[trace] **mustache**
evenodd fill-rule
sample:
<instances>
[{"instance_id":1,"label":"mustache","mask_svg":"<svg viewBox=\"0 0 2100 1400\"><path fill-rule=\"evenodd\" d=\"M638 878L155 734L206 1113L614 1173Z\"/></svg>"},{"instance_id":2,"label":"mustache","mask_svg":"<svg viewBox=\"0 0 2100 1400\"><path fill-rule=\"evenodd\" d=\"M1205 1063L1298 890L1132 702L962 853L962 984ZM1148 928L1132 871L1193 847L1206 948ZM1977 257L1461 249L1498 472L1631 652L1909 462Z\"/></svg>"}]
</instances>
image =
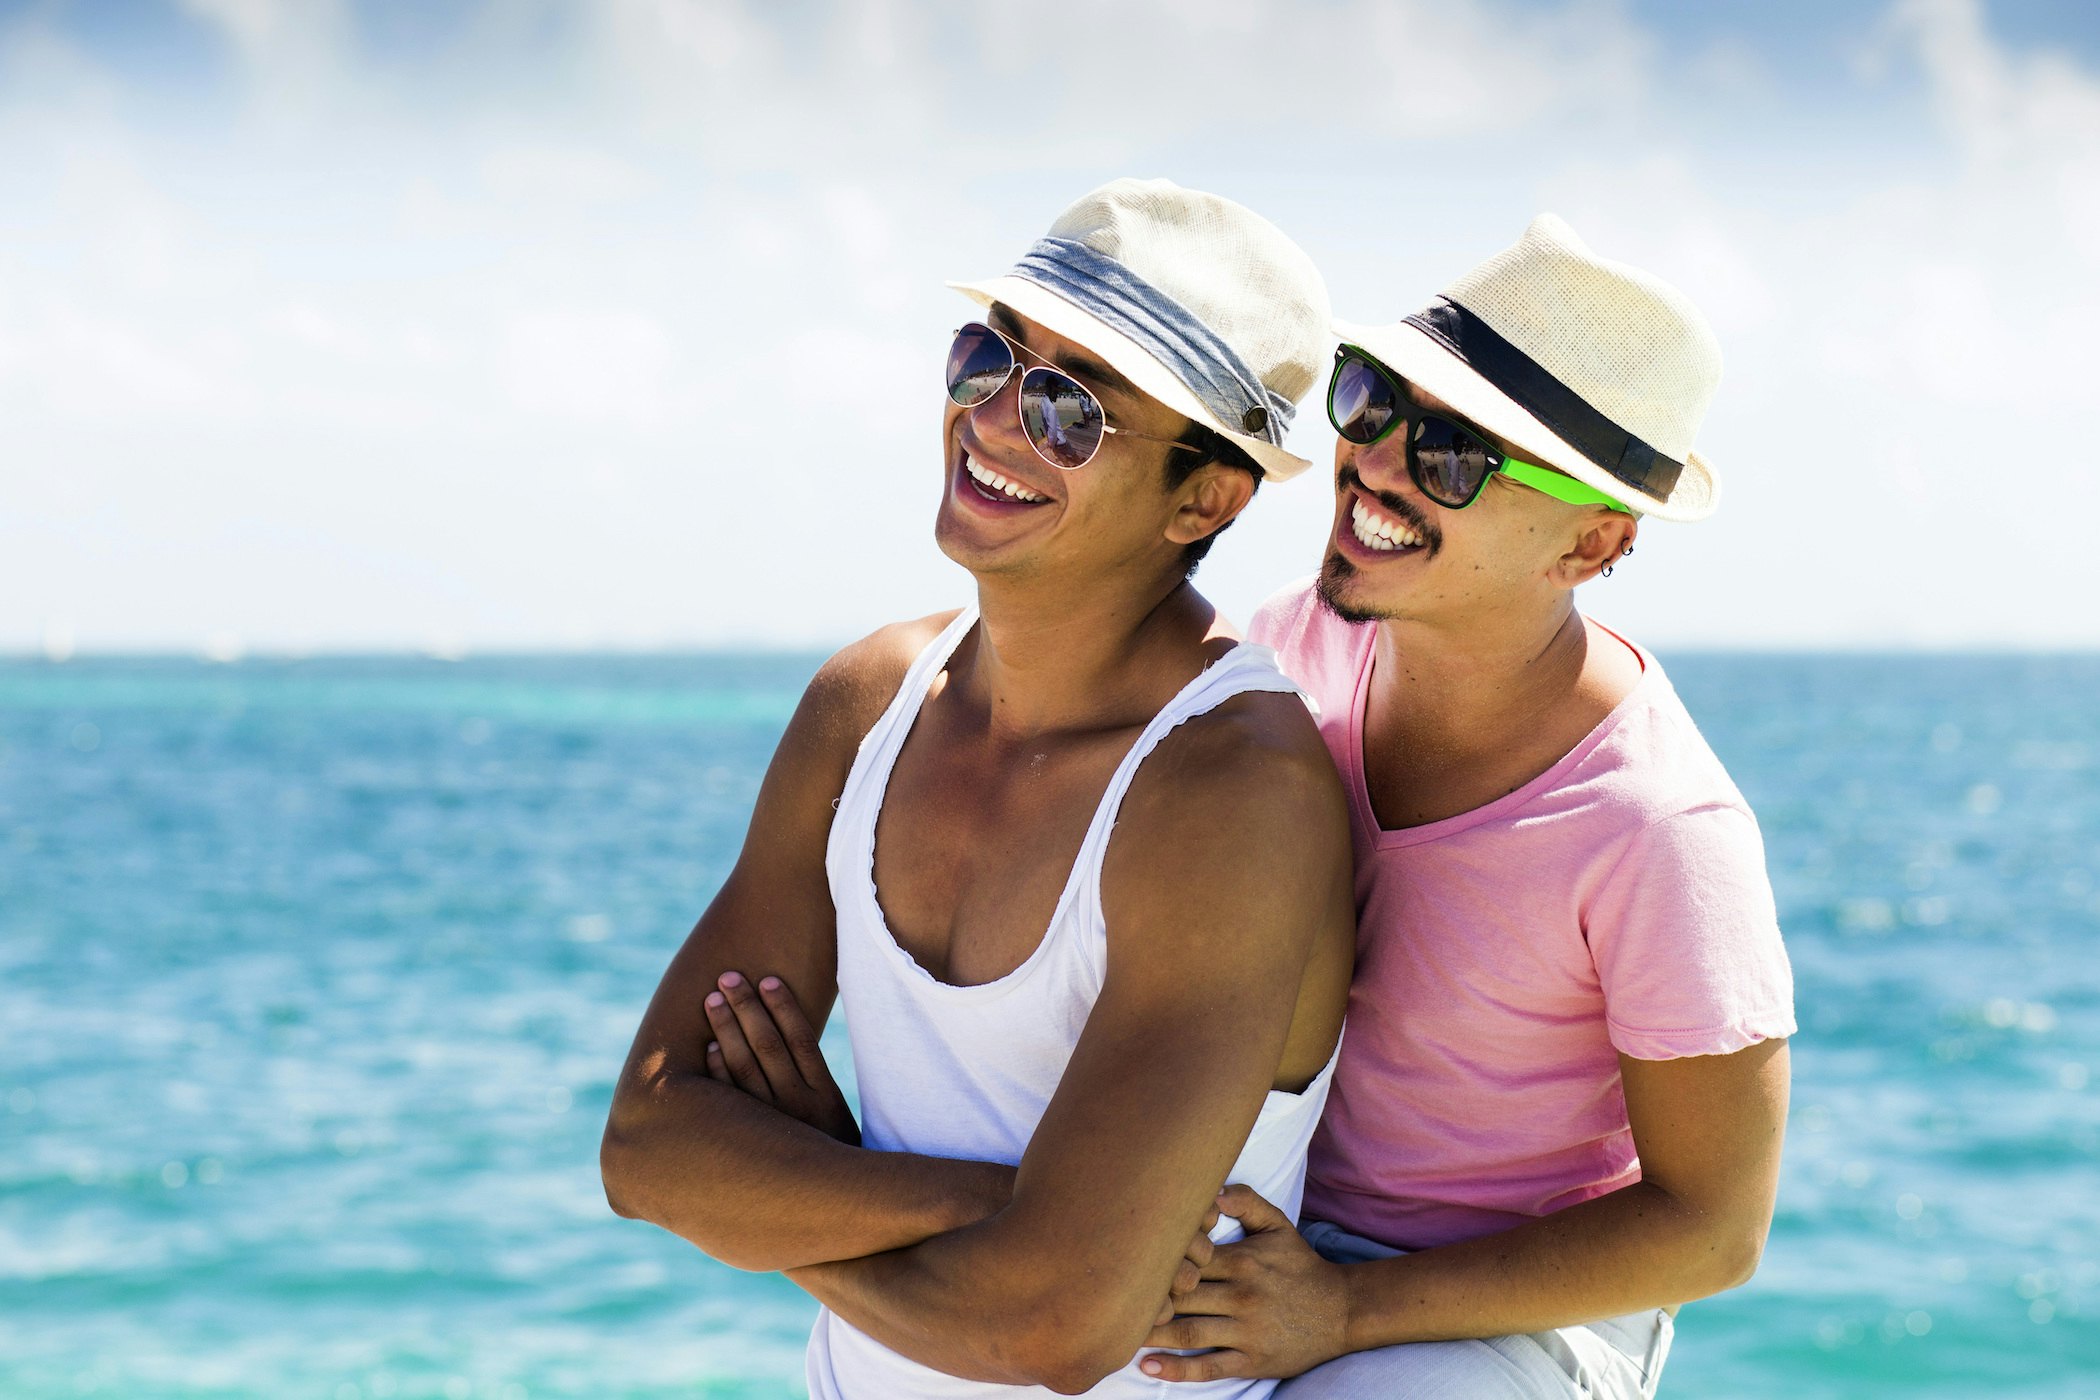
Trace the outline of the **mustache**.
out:
<instances>
[{"instance_id":1,"label":"mustache","mask_svg":"<svg viewBox=\"0 0 2100 1400\"><path fill-rule=\"evenodd\" d=\"M1403 522L1424 540L1428 553L1432 555L1439 551L1441 546L1441 532L1415 504L1393 493L1372 490L1366 486L1353 466L1343 466L1338 473L1338 482L1340 486L1358 491L1374 500L1386 511Z\"/></svg>"}]
</instances>

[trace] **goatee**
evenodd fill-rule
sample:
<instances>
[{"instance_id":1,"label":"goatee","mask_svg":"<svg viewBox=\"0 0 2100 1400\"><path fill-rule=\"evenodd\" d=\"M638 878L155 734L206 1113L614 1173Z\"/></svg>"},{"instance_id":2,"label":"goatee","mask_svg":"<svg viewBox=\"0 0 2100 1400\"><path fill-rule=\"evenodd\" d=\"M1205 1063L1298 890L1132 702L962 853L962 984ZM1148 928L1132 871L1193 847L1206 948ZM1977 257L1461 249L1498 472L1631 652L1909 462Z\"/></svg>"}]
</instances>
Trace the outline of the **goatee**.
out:
<instances>
[{"instance_id":1,"label":"goatee","mask_svg":"<svg viewBox=\"0 0 2100 1400\"><path fill-rule=\"evenodd\" d=\"M1355 566L1338 551L1331 551L1324 561L1316 583L1316 592L1322 605L1344 622L1353 625L1362 625L1380 621L1381 614L1364 610L1347 603L1342 596L1342 588L1359 573Z\"/></svg>"}]
</instances>

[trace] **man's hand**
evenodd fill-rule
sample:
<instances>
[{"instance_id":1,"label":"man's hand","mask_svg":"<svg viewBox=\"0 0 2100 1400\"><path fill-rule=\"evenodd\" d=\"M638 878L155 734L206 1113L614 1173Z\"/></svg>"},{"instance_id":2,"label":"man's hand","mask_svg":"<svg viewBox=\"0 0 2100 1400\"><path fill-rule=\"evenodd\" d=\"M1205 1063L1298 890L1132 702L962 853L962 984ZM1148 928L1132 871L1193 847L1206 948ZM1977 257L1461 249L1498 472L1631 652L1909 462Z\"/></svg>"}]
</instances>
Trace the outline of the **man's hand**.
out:
<instances>
[{"instance_id":1,"label":"man's hand","mask_svg":"<svg viewBox=\"0 0 2100 1400\"><path fill-rule=\"evenodd\" d=\"M728 970L705 1000L706 1016L715 1039L706 1048L706 1068L711 1078L739 1089L846 1144L860 1145L860 1131L821 1051L818 1038L788 985L777 977L763 977L755 989L741 973Z\"/></svg>"},{"instance_id":2,"label":"man's hand","mask_svg":"<svg viewBox=\"0 0 2100 1400\"><path fill-rule=\"evenodd\" d=\"M1239 1220L1248 1237L1218 1248L1192 1289L1181 1288L1188 1269L1178 1276L1170 1307L1180 1315L1157 1325L1145 1343L1147 1348L1211 1349L1197 1356L1150 1355L1140 1363L1144 1373L1175 1381L1205 1381L1226 1378L1289 1378L1346 1352L1347 1291L1342 1268L1321 1258L1303 1239L1287 1216L1248 1187L1234 1185L1219 1194L1219 1212Z\"/></svg>"},{"instance_id":3,"label":"man's hand","mask_svg":"<svg viewBox=\"0 0 2100 1400\"><path fill-rule=\"evenodd\" d=\"M1222 1214L1215 1201L1207 1211L1188 1246L1171 1285L1169 1295L1155 1322L1155 1326L1165 1324L1177 1314L1179 1300L1193 1292L1201 1280L1203 1270L1212 1260L1216 1247L1209 1234Z\"/></svg>"}]
</instances>

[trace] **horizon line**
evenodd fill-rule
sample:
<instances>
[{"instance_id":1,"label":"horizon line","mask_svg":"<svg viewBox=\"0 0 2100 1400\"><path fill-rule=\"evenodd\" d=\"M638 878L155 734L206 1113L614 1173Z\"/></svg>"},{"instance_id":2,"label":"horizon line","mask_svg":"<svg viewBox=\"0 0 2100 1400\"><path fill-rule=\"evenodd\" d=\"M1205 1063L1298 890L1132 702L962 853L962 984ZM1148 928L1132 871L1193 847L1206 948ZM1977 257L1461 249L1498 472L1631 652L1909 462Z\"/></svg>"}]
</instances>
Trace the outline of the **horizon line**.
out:
<instances>
[{"instance_id":1,"label":"horizon line","mask_svg":"<svg viewBox=\"0 0 2100 1400\"><path fill-rule=\"evenodd\" d=\"M235 667L245 664L343 660L407 660L449 664L488 660L599 658L672 659L728 656L794 658L828 656L851 641L786 644L757 642L548 645L431 647L426 645L387 645L309 648L261 646L230 651L212 648L143 646L69 650L60 654L44 648L0 648L0 666L29 664L57 668L83 663L137 661L192 661L201 665ZM1682 655L1881 658L1937 657L1968 658L2100 657L2100 642L2026 643L1956 641L1864 644L1849 642L1757 642L1737 643L1642 641L1650 651Z\"/></svg>"}]
</instances>

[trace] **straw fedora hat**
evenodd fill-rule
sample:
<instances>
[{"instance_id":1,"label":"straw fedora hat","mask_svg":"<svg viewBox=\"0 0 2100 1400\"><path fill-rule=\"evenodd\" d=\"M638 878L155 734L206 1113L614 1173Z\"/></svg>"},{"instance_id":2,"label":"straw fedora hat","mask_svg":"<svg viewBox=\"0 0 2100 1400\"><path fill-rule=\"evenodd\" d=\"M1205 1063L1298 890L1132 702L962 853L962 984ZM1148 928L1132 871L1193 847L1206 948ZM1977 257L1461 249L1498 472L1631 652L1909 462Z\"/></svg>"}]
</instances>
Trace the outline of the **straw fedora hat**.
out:
<instances>
[{"instance_id":1,"label":"straw fedora hat","mask_svg":"<svg viewBox=\"0 0 2100 1400\"><path fill-rule=\"evenodd\" d=\"M1673 521L1695 521L1713 513L1719 498L1719 476L1691 445L1720 379L1719 343L1702 315L1679 290L1649 273L1595 256L1563 219L1545 213L1533 221L1520 241L1463 275L1427 308L1389 326L1369 327L1337 322L1335 332L1479 427L1507 441L1534 462L1553 467L1646 514Z\"/></svg>"},{"instance_id":2,"label":"straw fedora hat","mask_svg":"<svg viewBox=\"0 0 2100 1400\"><path fill-rule=\"evenodd\" d=\"M999 303L1102 358L1142 392L1235 443L1254 459L1267 479L1287 480L1312 464L1282 447L1297 406L1326 374L1331 313L1324 282L1306 254L1275 226L1238 203L1163 180L1118 179L1089 193L1063 211L1044 238L1004 277L949 284L984 307Z\"/></svg>"}]
</instances>

